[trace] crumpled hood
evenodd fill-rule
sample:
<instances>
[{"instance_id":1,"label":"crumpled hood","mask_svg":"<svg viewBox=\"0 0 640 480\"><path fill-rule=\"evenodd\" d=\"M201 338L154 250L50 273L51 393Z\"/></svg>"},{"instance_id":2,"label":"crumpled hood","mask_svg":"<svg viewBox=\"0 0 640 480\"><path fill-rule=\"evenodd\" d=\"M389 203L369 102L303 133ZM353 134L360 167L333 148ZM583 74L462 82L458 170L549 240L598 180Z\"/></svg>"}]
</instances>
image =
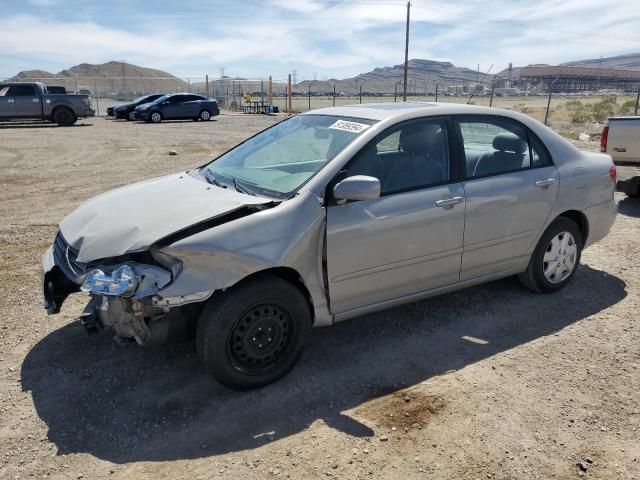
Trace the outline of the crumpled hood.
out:
<instances>
[{"instance_id":1,"label":"crumpled hood","mask_svg":"<svg viewBox=\"0 0 640 480\"><path fill-rule=\"evenodd\" d=\"M245 206L271 203L270 199L246 195L236 191L211 185L186 173L180 173L141 182L110 191L90 199L62 220L60 230L66 241L79 252L77 260L83 262L117 256L147 248L155 242L177 231L233 211Z\"/></svg>"}]
</instances>

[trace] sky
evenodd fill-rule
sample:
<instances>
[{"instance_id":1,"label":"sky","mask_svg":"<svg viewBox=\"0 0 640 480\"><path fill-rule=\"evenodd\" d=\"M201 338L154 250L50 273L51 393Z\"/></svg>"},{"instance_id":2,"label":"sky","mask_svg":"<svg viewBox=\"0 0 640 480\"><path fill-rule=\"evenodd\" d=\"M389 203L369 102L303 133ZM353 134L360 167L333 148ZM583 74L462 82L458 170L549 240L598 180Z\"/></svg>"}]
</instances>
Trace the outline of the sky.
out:
<instances>
[{"instance_id":1,"label":"sky","mask_svg":"<svg viewBox=\"0 0 640 480\"><path fill-rule=\"evenodd\" d=\"M295 69L298 81L309 79L346 78L380 67L401 64L404 58L406 1L401 0L64 0L0 0L0 78L6 78L22 70L38 69L56 72L80 63L100 63L117 60L163 70L182 78L219 77L223 68L226 76L283 79ZM637 0L412 0L409 57L445 61L483 71L500 72L511 62L516 66L538 63L556 64L567 61L640 52L640 9Z\"/></svg>"}]
</instances>

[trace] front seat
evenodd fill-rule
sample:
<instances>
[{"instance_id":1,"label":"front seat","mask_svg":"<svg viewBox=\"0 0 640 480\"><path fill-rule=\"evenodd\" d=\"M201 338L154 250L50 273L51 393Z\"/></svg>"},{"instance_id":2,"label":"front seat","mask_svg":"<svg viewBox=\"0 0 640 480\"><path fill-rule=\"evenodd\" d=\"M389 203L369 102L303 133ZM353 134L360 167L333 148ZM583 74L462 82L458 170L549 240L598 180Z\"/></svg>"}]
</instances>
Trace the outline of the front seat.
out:
<instances>
[{"instance_id":1,"label":"front seat","mask_svg":"<svg viewBox=\"0 0 640 480\"><path fill-rule=\"evenodd\" d=\"M438 183L447 179L446 165L448 164L446 156L446 138L439 124L430 124L426 125L414 124L406 127L400 132L399 144L402 154L390 171L383 185L383 192L391 191Z\"/></svg>"},{"instance_id":2,"label":"front seat","mask_svg":"<svg viewBox=\"0 0 640 480\"><path fill-rule=\"evenodd\" d=\"M382 184L383 166L378 154L377 145L371 144L359 155L354 159L353 163L349 166L347 176L364 175L373 177L379 179Z\"/></svg>"},{"instance_id":3,"label":"front seat","mask_svg":"<svg viewBox=\"0 0 640 480\"><path fill-rule=\"evenodd\" d=\"M492 144L495 151L483 154L478 160L474 169L473 176L480 176L507 171L516 170L522 168L525 154L528 150L528 144L515 134L511 133L500 133L494 137Z\"/></svg>"}]
</instances>

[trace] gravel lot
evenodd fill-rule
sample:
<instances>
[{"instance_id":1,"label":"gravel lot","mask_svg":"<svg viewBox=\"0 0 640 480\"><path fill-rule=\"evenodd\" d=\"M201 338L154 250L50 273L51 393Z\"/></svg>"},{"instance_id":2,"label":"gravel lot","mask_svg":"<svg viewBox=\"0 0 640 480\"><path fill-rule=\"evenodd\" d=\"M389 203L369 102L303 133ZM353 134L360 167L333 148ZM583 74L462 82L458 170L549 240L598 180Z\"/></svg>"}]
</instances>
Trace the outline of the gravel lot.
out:
<instances>
[{"instance_id":1,"label":"gravel lot","mask_svg":"<svg viewBox=\"0 0 640 480\"><path fill-rule=\"evenodd\" d=\"M153 350L115 344L108 333L88 338L74 319L85 304L82 294L71 297L60 315L47 317L40 305L39 259L55 235L56 224L82 201L102 191L142 179L196 166L277 119L270 117L223 115L210 123L174 122L152 125L91 119L67 129L48 125L0 125L0 333L0 478L109 479L311 478L494 479L565 478L640 479L640 333L636 322L640 305L640 202L618 195L620 214L609 237L587 250L572 285L554 295L537 295L522 289L514 279L507 279L313 331L313 341L297 367L282 381L257 391L239 393L226 390L203 373L190 343Z\"/></svg>"}]
</instances>

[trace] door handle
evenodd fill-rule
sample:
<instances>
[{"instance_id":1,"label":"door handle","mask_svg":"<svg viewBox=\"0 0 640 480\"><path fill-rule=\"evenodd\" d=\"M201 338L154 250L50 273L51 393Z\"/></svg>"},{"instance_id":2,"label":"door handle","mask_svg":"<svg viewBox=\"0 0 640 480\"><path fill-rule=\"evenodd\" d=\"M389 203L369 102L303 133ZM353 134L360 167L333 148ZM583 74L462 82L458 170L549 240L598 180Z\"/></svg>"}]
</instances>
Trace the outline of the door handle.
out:
<instances>
[{"instance_id":1,"label":"door handle","mask_svg":"<svg viewBox=\"0 0 640 480\"><path fill-rule=\"evenodd\" d=\"M535 182L535 186L539 188L544 188L555 183L555 179L554 178L550 178L548 179L537 181Z\"/></svg>"},{"instance_id":2,"label":"door handle","mask_svg":"<svg viewBox=\"0 0 640 480\"><path fill-rule=\"evenodd\" d=\"M33 97L32 102L37 103L39 102L39 99L38 98L34 98Z\"/></svg>"},{"instance_id":3,"label":"door handle","mask_svg":"<svg viewBox=\"0 0 640 480\"><path fill-rule=\"evenodd\" d=\"M461 203L463 201L463 197L457 196L453 197L436 201L435 204L438 207L444 208L448 207L452 207L457 204Z\"/></svg>"},{"instance_id":4,"label":"door handle","mask_svg":"<svg viewBox=\"0 0 640 480\"><path fill-rule=\"evenodd\" d=\"M7 101L9 103L14 103L15 100L13 98L9 98Z\"/></svg>"}]
</instances>

